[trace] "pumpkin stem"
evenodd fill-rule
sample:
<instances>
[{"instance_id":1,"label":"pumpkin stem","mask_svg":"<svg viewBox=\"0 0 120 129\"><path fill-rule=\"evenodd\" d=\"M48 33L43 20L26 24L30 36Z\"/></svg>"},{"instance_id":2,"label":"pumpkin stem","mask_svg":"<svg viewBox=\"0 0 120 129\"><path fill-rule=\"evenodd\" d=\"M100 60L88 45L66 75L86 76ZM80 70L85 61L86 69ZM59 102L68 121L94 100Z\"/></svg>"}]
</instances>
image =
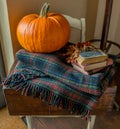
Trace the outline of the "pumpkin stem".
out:
<instances>
[{"instance_id":1,"label":"pumpkin stem","mask_svg":"<svg viewBox=\"0 0 120 129\"><path fill-rule=\"evenodd\" d=\"M47 17L48 9L49 11L49 6L50 4L49 3L45 3L42 7L40 13L40 17Z\"/></svg>"}]
</instances>

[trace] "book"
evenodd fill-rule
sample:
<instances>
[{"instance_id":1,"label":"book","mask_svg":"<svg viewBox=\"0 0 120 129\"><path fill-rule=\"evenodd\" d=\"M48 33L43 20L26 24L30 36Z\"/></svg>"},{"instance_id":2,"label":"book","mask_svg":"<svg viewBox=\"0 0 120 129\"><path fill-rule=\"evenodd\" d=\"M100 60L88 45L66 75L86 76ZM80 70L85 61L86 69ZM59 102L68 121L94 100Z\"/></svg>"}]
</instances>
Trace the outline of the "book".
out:
<instances>
[{"instance_id":1,"label":"book","mask_svg":"<svg viewBox=\"0 0 120 129\"><path fill-rule=\"evenodd\" d=\"M87 71L92 70L98 68L100 68L106 66L107 61L105 59L105 61L94 63L82 65L77 63L74 65L76 65Z\"/></svg>"},{"instance_id":2,"label":"book","mask_svg":"<svg viewBox=\"0 0 120 129\"><path fill-rule=\"evenodd\" d=\"M82 66L82 64L78 62L77 62L73 64L77 65L83 69L87 71L92 70L94 69L103 67L107 65L107 60L104 60L104 61L93 63L87 64L83 64Z\"/></svg>"},{"instance_id":3,"label":"book","mask_svg":"<svg viewBox=\"0 0 120 129\"><path fill-rule=\"evenodd\" d=\"M73 68L82 73L86 75L89 75L94 74L100 71L108 66L112 65L113 64L113 60L110 58L109 58L105 61L104 61L106 65L101 67L94 67L93 69L89 70L85 70L84 67L80 67L78 64L74 63L72 63Z\"/></svg>"},{"instance_id":4,"label":"book","mask_svg":"<svg viewBox=\"0 0 120 129\"><path fill-rule=\"evenodd\" d=\"M73 64L73 68L78 71L86 75L93 75L100 74L98 73L106 67L97 68L89 71L87 71L78 66Z\"/></svg>"},{"instance_id":5,"label":"book","mask_svg":"<svg viewBox=\"0 0 120 129\"><path fill-rule=\"evenodd\" d=\"M105 68L105 67L98 68L93 70L87 71L78 66L73 64L73 68L78 71L86 75L95 75L96 73L99 74L98 72Z\"/></svg>"},{"instance_id":6,"label":"book","mask_svg":"<svg viewBox=\"0 0 120 129\"><path fill-rule=\"evenodd\" d=\"M108 58L107 54L105 54L102 50L98 49L92 50L92 49L88 51L84 51L80 52L78 58L76 59L77 61L78 62L82 64L83 66L83 64L87 64L99 62L106 60Z\"/></svg>"}]
</instances>

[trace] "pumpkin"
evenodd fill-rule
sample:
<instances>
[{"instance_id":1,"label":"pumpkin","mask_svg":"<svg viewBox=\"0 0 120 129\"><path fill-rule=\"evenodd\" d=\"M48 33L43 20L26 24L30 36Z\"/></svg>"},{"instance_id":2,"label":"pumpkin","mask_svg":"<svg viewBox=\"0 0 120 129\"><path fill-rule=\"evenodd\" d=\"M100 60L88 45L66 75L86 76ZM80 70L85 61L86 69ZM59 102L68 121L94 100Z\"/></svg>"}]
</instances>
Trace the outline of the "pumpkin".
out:
<instances>
[{"instance_id":1,"label":"pumpkin","mask_svg":"<svg viewBox=\"0 0 120 129\"><path fill-rule=\"evenodd\" d=\"M30 14L23 17L20 21L17 27L17 38L22 47L31 52L35 52L48 53L56 51L60 49L68 42L70 35L70 26L68 22L65 17L58 13L52 13L48 12L49 8L49 4L47 3L45 3L42 7L40 13L40 15L36 14Z\"/></svg>"}]
</instances>

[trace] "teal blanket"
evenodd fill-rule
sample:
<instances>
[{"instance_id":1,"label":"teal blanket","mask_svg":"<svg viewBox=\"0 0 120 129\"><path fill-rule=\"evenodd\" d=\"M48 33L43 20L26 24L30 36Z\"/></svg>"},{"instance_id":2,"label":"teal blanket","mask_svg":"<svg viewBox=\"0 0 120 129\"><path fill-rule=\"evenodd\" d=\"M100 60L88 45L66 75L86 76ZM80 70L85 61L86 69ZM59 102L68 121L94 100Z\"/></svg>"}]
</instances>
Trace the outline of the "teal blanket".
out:
<instances>
[{"instance_id":1,"label":"teal blanket","mask_svg":"<svg viewBox=\"0 0 120 129\"><path fill-rule=\"evenodd\" d=\"M37 97L39 97L50 104L55 105L53 106L61 107L70 111L73 113L75 113L79 114L83 117L87 116L91 110L92 110L99 98L102 94L104 90L102 80L104 77L104 80L109 78L109 80L110 80L114 72L113 70L108 69L107 72L103 72L98 74L92 75L85 75L75 70L70 66L62 62L61 59L56 56L56 54L49 54L31 53L23 49L22 49L17 52L16 56L17 60L18 60L16 65L11 74L9 74L4 82L4 86L8 87L6 88L11 88L17 90L15 91L21 90L23 95L31 95ZM111 72L111 74L107 75Z\"/></svg>"}]
</instances>

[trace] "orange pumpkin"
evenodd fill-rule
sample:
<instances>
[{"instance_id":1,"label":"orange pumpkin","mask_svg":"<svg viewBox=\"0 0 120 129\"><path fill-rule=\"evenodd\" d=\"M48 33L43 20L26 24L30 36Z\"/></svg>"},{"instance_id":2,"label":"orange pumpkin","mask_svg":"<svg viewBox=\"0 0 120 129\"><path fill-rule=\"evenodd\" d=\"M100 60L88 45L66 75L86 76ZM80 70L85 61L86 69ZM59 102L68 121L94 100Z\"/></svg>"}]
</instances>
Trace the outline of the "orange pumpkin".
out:
<instances>
[{"instance_id":1,"label":"orange pumpkin","mask_svg":"<svg viewBox=\"0 0 120 129\"><path fill-rule=\"evenodd\" d=\"M18 40L22 47L31 52L37 52L48 53L56 51L63 47L67 42L69 40L70 34L70 26L68 22L65 18L65 17L60 14L56 13L48 13L49 4L47 3L45 3L42 7L40 14L40 15L35 14L31 14L26 16L22 18L17 27L17 36Z\"/></svg>"}]
</instances>

